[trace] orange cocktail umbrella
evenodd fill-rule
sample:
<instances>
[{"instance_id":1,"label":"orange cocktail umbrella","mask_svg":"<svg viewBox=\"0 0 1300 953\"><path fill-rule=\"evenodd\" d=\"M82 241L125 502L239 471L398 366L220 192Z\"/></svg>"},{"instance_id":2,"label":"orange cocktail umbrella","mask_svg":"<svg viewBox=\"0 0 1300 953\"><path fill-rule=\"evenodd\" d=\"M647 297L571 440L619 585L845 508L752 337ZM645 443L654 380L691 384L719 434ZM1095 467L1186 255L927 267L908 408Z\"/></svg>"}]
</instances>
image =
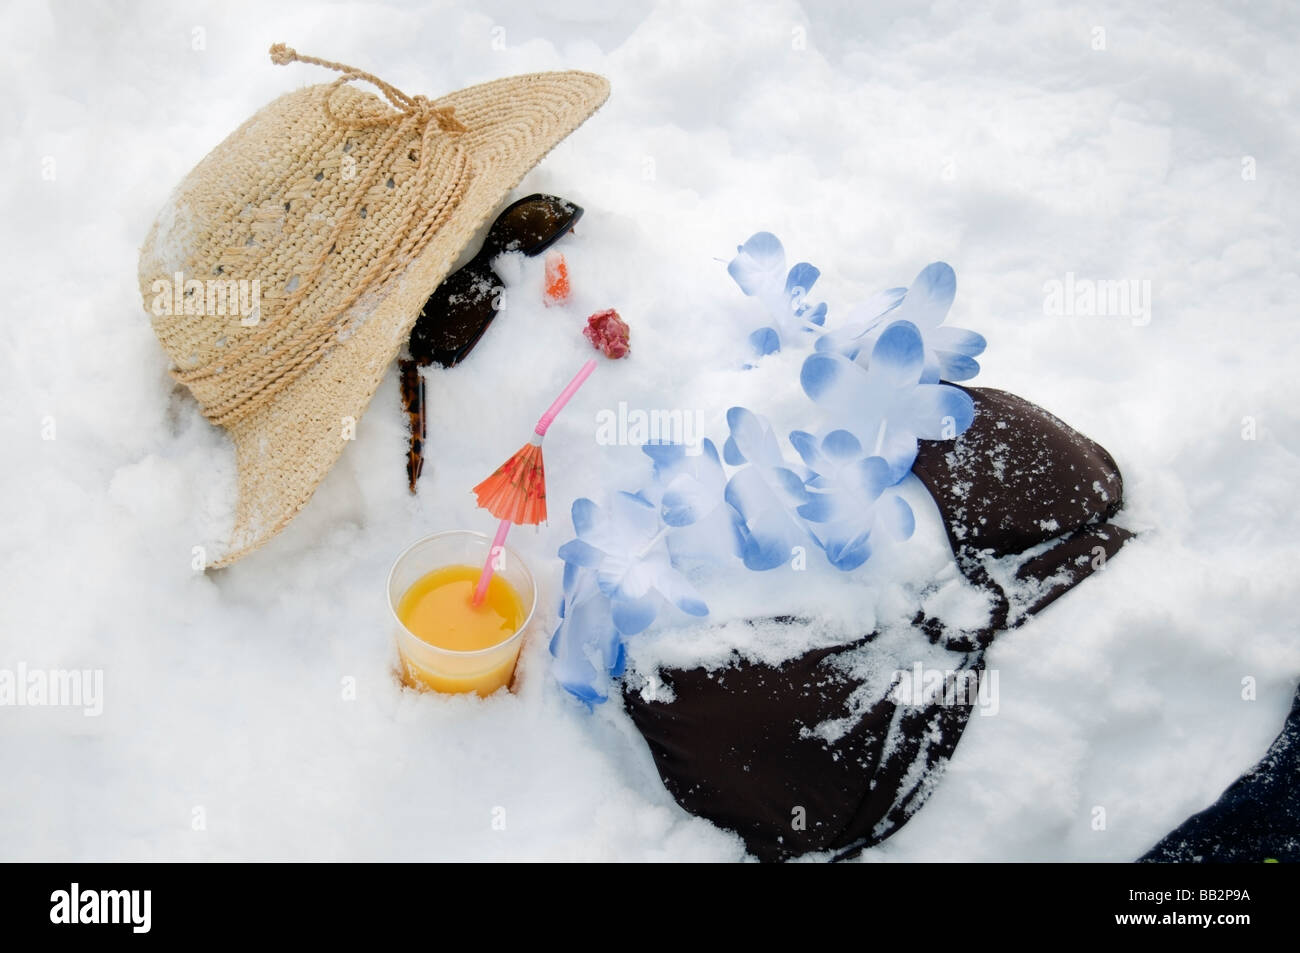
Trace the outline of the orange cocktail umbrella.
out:
<instances>
[{"instance_id":1,"label":"orange cocktail umbrella","mask_svg":"<svg viewBox=\"0 0 1300 953\"><path fill-rule=\"evenodd\" d=\"M501 520L473 596L475 606L482 601L493 572L496 559L512 524L535 525L546 520L545 477L541 443L550 425L564 406L595 369L595 359L587 361L538 421L532 439L473 489L479 505Z\"/></svg>"}]
</instances>

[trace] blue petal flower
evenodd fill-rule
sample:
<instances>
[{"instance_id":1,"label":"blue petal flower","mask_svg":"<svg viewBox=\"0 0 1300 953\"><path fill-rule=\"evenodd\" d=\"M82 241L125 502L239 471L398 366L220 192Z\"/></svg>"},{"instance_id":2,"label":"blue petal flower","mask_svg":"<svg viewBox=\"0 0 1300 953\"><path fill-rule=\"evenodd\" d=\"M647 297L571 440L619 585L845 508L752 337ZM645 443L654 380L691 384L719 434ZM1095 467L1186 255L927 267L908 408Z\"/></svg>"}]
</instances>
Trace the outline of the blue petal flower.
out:
<instances>
[{"instance_id":1,"label":"blue petal flower","mask_svg":"<svg viewBox=\"0 0 1300 953\"><path fill-rule=\"evenodd\" d=\"M571 511L572 520L575 530L580 536L591 531L595 524L598 512L598 506L588 498L579 498L573 503Z\"/></svg>"},{"instance_id":2,"label":"blue petal flower","mask_svg":"<svg viewBox=\"0 0 1300 953\"><path fill-rule=\"evenodd\" d=\"M655 479L660 482L666 482L677 470L686 458L686 447L680 443L647 443L642 445L642 452L649 456L653 462Z\"/></svg>"},{"instance_id":3,"label":"blue petal flower","mask_svg":"<svg viewBox=\"0 0 1300 953\"><path fill-rule=\"evenodd\" d=\"M562 545L557 553L567 565L585 568L594 568L598 566L604 557L604 553L594 546L580 539L574 539Z\"/></svg>"},{"instance_id":4,"label":"blue petal flower","mask_svg":"<svg viewBox=\"0 0 1300 953\"><path fill-rule=\"evenodd\" d=\"M737 248L737 256L728 264L728 271L744 293L759 300L773 323L752 333L749 340L756 353L761 356L772 353L812 328L824 326L827 310L825 303L812 304L807 296L821 274L816 267L806 262L798 262L787 272L785 268L785 252L780 240L768 232L758 232Z\"/></svg>"},{"instance_id":5,"label":"blue petal flower","mask_svg":"<svg viewBox=\"0 0 1300 953\"><path fill-rule=\"evenodd\" d=\"M955 327L943 326L934 329L930 334L926 335L927 343L939 350L974 356L981 354L986 348L986 339L975 331Z\"/></svg>"},{"instance_id":6,"label":"blue petal flower","mask_svg":"<svg viewBox=\"0 0 1300 953\"><path fill-rule=\"evenodd\" d=\"M668 552L673 560L716 562L739 555L740 539L738 530L739 516L724 498L726 479L716 447L711 440L703 439L697 453L691 456L683 445L647 445L642 449L655 461L653 485L662 491L659 498L662 518L670 528L666 535Z\"/></svg>"},{"instance_id":7,"label":"blue petal flower","mask_svg":"<svg viewBox=\"0 0 1300 953\"><path fill-rule=\"evenodd\" d=\"M732 431L723 450L728 463L745 467L733 474L726 486L725 499L740 516L741 555L747 568L758 570L772 569L789 561L793 547L807 540L797 516L797 508L810 499L800 477L786 465L774 433L766 422L745 408L733 406L726 416Z\"/></svg>"},{"instance_id":8,"label":"blue petal flower","mask_svg":"<svg viewBox=\"0 0 1300 953\"><path fill-rule=\"evenodd\" d=\"M726 416L730 434L724 445L724 458L729 465L738 466L750 462L769 467L785 465L775 433L762 418L745 408L737 406L729 409Z\"/></svg>"},{"instance_id":9,"label":"blue petal flower","mask_svg":"<svg viewBox=\"0 0 1300 953\"><path fill-rule=\"evenodd\" d=\"M666 538L668 552L674 563L696 562L719 563L740 555L742 546L741 517L730 504L725 502L707 516L687 526L673 529Z\"/></svg>"},{"instance_id":10,"label":"blue petal flower","mask_svg":"<svg viewBox=\"0 0 1300 953\"><path fill-rule=\"evenodd\" d=\"M972 379L979 371L979 364L974 358L985 351L986 341L982 335L970 330L943 326L935 329L926 335L927 344L934 352L940 378L954 382Z\"/></svg>"},{"instance_id":11,"label":"blue petal flower","mask_svg":"<svg viewBox=\"0 0 1300 953\"><path fill-rule=\"evenodd\" d=\"M813 523L822 523L831 520L837 513L832 496L827 493L814 493L809 501L797 507L797 513L804 519Z\"/></svg>"},{"instance_id":12,"label":"blue petal flower","mask_svg":"<svg viewBox=\"0 0 1300 953\"><path fill-rule=\"evenodd\" d=\"M943 351L935 351L938 368L935 378L955 382L966 381L976 376L979 372L980 367L978 362L973 358L963 354L955 354Z\"/></svg>"},{"instance_id":13,"label":"blue petal flower","mask_svg":"<svg viewBox=\"0 0 1300 953\"><path fill-rule=\"evenodd\" d=\"M687 614L698 616L708 615L707 605L698 591L688 580L686 576L675 568L669 548L665 546L664 550L653 555L650 560L650 564L654 571L653 588L668 601Z\"/></svg>"},{"instance_id":14,"label":"blue petal flower","mask_svg":"<svg viewBox=\"0 0 1300 953\"><path fill-rule=\"evenodd\" d=\"M868 533L863 532L846 539L830 537L823 541L823 550L832 566L842 571L851 571L861 566L869 559L872 552Z\"/></svg>"},{"instance_id":15,"label":"blue petal flower","mask_svg":"<svg viewBox=\"0 0 1300 953\"><path fill-rule=\"evenodd\" d=\"M785 253L782 244L776 236L768 232L757 232L737 249L737 256L727 265L728 272L747 296L763 295L784 277Z\"/></svg>"},{"instance_id":16,"label":"blue petal flower","mask_svg":"<svg viewBox=\"0 0 1300 953\"><path fill-rule=\"evenodd\" d=\"M820 447L817 438L810 433L802 431L792 431L789 436L792 445L809 468L815 471L820 460Z\"/></svg>"},{"instance_id":17,"label":"blue petal flower","mask_svg":"<svg viewBox=\"0 0 1300 953\"><path fill-rule=\"evenodd\" d=\"M764 479L763 471L757 467L747 467L734 475L727 486L727 500L742 516L742 558L746 567L752 570L768 570L778 567L790 559L794 547L804 541L806 535L792 515L793 509Z\"/></svg>"},{"instance_id":18,"label":"blue petal flower","mask_svg":"<svg viewBox=\"0 0 1300 953\"><path fill-rule=\"evenodd\" d=\"M714 444L707 439L702 442L699 454L693 458L684 458L665 487L662 497L662 516L666 524L673 527L686 526L706 517L723 503L724 474Z\"/></svg>"},{"instance_id":19,"label":"blue petal flower","mask_svg":"<svg viewBox=\"0 0 1300 953\"><path fill-rule=\"evenodd\" d=\"M633 597L616 594L612 598L614 625L622 635L636 635L651 624L657 614L657 602L647 594L639 597Z\"/></svg>"},{"instance_id":20,"label":"blue petal flower","mask_svg":"<svg viewBox=\"0 0 1300 953\"><path fill-rule=\"evenodd\" d=\"M895 320L909 321L924 331L933 330L943 323L955 297L956 279L954 270L946 262L934 262L922 269L913 282L894 316Z\"/></svg>"},{"instance_id":21,"label":"blue petal flower","mask_svg":"<svg viewBox=\"0 0 1300 953\"><path fill-rule=\"evenodd\" d=\"M659 516L659 508L644 492L615 494L604 508L585 498L576 500L571 511L579 538L566 542L559 551L566 564L563 579L564 593L560 607L560 622L550 643L557 679L570 692L590 706L605 700L599 668L612 675L620 674L625 663L624 637L641 632L654 622L659 606L665 599L690 615L704 615L709 610L701 597L673 565L665 540L666 528ZM697 468L683 451L657 446L645 448L660 471L685 476ZM712 443L703 448L704 467L722 470Z\"/></svg>"},{"instance_id":22,"label":"blue petal flower","mask_svg":"<svg viewBox=\"0 0 1300 953\"><path fill-rule=\"evenodd\" d=\"M898 307L907 292L907 288L892 288L874 295L865 302L852 310L843 326L819 336L815 344L815 351L836 351L854 360L864 348L869 352L874 340L872 333L883 329L887 316L892 320L891 312Z\"/></svg>"},{"instance_id":23,"label":"blue petal flower","mask_svg":"<svg viewBox=\"0 0 1300 953\"><path fill-rule=\"evenodd\" d=\"M814 468L807 486L815 487L808 502L798 507L797 513L809 523L812 535L833 566L843 571L855 569L871 557L874 535L881 531L892 538L904 538L911 535L912 512L904 500L888 491L893 479L889 465L879 456L863 457L857 439L843 431L833 431L819 442L800 439L808 448L807 459Z\"/></svg>"},{"instance_id":24,"label":"blue petal flower","mask_svg":"<svg viewBox=\"0 0 1300 953\"><path fill-rule=\"evenodd\" d=\"M751 333L749 340L751 345L758 356L765 356L780 350L780 336L774 327L763 327Z\"/></svg>"},{"instance_id":25,"label":"blue petal flower","mask_svg":"<svg viewBox=\"0 0 1300 953\"><path fill-rule=\"evenodd\" d=\"M846 430L833 430L823 439L821 448L825 456L834 461L844 461L855 460L861 457L863 452L861 443L853 434Z\"/></svg>"},{"instance_id":26,"label":"blue petal flower","mask_svg":"<svg viewBox=\"0 0 1300 953\"><path fill-rule=\"evenodd\" d=\"M591 570L596 590L609 601L612 626L622 635L632 635L644 630L653 622L663 598L696 615L705 603L673 565L665 538L668 528L660 517L659 507L643 493L614 493L607 508L601 508L586 498L575 502L572 512L579 536L560 547L561 558L585 572ZM683 468L686 457L669 450L654 449L647 452L667 471ZM721 472L712 444L700 456Z\"/></svg>"},{"instance_id":27,"label":"blue petal flower","mask_svg":"<svg viewBox=\"0 0 1300 953\"><path fill-rule=\"evenodd\" d=\"M553 673L563 687L589 706L605 701L606 693L599 687L603 680L592 661L597 658L603 667L613 675L623 665L624 655L619 634L613 622L611 602L596 587L594 570L566 566L564 592L560 608L561 620L550 642L549 649L554 658Z\"/></svg>"},{"instance_id":28,"label":"blue petal flower","mask_svg":"<svg viewBox=\"0 0 1300 953\"><path fill-rule=\"evenodd\" d=\"M884 330L895 321L907 321L917 327L922 339L924 354L924 368L921 383L936 383L941 380L960 381L971 379L978 374L979 364L974 359L984 350L986 343L981 335L965 329L943 326L955 296L956 286L955 271L945 262L935 262L922 269L908 289L893 289L876 296L852 313L845 327L822 335L815 346L817 351L834 351L864 363Z\"/></svg>"},{"instance_id":29,"label":"blue petal flower","mask_svg":"<svg viewBox=\"0 0 1300 953\"><path fill-rule=\"evenodd\" d=\"M792 267L787 276L784 290L786 295L792 299L802 299L812 288L820 276L819 269L807 262L801 262Z\"/></svg>"},{"instance_id":30,"label":"blue petal flower","mask_svg":"<svg viewBox=\"0 0 1300 953\"><path fill-rule=\"evenodd\" d=\"M912 323L900 320L890 323L877 338L867 368L835 351L816 352L806 359L801 370L801 382L806 393L827 412L831 428L850 431L860 442L869 456L883 457L895 482L902 479L910 469L917 452L917 439L952 439L964 431L973 419L974 405L967 393L946 385L921 383L926 361L920 332Z\"/></svg>"},{"instance_id":31,"label":"blue petal flower","mask_svg":"<svg viewBox=\"0 0 1300 953\"><path fill-rule=\"evenodd\" d=\"M909 504L900 496L895 494L886 497L877 509L877 529L885 532L892 538L899 541L908 539L913 535L915 528L915 515Z\"/></svg>"}]
</instances>

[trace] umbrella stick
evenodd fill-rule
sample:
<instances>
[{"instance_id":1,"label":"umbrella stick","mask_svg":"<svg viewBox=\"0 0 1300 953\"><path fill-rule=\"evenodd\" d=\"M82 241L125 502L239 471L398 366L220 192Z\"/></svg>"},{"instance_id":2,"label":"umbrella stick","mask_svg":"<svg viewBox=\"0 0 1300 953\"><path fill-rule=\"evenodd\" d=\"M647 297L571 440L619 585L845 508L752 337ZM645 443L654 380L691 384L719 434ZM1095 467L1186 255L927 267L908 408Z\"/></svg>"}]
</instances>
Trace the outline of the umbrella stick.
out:
<instances>
[{"instance_id":1,"label":"umbrella stick","mask_svg":"<svg viewBox=\"0 0 1300 953\"><path fill-rule=\"evenodd\" d=\"M509 519L501 520L489 550L488 558L482 571L473 596L472 604L476 606L480 604L485 596L486 590L494 571L498 555L502 550L504 542L512 524Z\"/></svg>"},{"instance_id":2,"label":"umbrella stick","mask_svg":"<svg viewBox=\"0 0 1300 953\"><path fill-rule=\"evenodd\" d=\"M592 359L586 362L538 421L534 431L534 441L539 444L557 415L596 368L596 361ZM497 557L502 551L503 544L511 526L510 519L502 519L494 538L471 600L474 606L481 604L494 571Z\"/></svg>"}]
</instances>

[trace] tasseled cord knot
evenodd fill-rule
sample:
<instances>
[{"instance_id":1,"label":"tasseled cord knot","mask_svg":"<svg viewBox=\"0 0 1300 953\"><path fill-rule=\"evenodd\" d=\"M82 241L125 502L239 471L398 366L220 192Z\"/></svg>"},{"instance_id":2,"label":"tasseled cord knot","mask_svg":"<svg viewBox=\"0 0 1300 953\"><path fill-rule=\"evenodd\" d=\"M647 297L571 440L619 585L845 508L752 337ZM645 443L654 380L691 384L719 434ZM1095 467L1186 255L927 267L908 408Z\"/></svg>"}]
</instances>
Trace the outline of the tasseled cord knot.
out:
<instances>
[{"instance_id":1,"label":"tasseled cord knot","mask_svg":"<svg viewBox=\"0 0 1300 953\"><path fill-rule=\"evenodd\" d=\"M273 63L277 65L287 65L297 58L297 52L283 43L276 43L271 46L270 51L270 55Z\"/></svg>"}]
</instances>

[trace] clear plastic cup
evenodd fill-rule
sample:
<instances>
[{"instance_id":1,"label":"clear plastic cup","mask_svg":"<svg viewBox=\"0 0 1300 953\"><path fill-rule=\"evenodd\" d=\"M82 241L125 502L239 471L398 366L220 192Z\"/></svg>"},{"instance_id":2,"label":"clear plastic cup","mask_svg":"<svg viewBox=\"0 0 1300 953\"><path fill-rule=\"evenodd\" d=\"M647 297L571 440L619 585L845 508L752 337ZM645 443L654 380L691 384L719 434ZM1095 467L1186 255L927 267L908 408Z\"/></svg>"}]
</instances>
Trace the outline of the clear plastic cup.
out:
<instances>
[{"instance_id":1,"label":"clear plastic cup","mask_svg":"<svg viewBox=\"0 0 1300 953\"><path fill-rule=\"evenodd\" d=\"M525 608L525 616L517 630L498 644L477 651L458 651L441 648L419 638L402 623L397 612L401 599L415 582L433 570L454 565L482 566L486 562L491 545L491 537L473 531L453 530L430 535L414 543L398 557L389 573L387 591L391 622L394 628L405 682L412 687L451 693L476 692L487 695L510 683L525 633L535 613L538 594L533 577L523 561L506 546L498 553L496 573L514 588Z\"/></svg>"}]
</instances>

